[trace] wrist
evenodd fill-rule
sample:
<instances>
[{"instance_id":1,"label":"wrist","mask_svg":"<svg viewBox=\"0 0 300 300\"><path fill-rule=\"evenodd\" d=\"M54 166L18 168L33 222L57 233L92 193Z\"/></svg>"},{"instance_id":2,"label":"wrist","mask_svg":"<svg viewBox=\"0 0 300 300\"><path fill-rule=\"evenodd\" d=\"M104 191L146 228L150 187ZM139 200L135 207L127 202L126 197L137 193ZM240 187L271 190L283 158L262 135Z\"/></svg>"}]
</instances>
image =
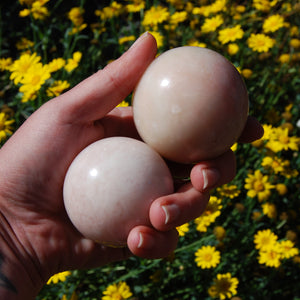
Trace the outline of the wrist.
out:
<instances>
[{"instance_id":1,"label":"wrist","mask_svg":"<svg viewBox=\"0 0 300 300\"><path fill-rule=\"evenodd\" d=\"M15 300L34 299L43 285L42 277L38 270L39 270L38 264L20 242L16 233L13 227L4 215L0 212L0 288L0 299Z\"/></svg>"}]
</instances>

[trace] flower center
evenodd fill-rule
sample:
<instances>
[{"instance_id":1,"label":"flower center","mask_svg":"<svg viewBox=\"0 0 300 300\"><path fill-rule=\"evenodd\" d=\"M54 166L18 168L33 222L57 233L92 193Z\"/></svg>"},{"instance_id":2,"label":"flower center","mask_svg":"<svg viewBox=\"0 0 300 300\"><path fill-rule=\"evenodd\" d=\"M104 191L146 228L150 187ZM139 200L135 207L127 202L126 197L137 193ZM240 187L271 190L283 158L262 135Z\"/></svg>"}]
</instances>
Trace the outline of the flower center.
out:
<instances>
[{"instance_id":1,"label":"flower center","mask_svg":"<svg viewBox=\"0 0 300 300\"><path fill-rule=\"evenodd\" d=\"M205 210L205 215L211 215L211 211L207 210L206 212Z\"/></svg>"},{"instance_id":2,"label":"flower center","mask_svg":"<svg viewBox=\"0 0 300 300\"><path fill-rule=\"evenodd\" d=\"M271 243L270 239L268 237L264 237L264 239L263 237L261 241L262 245L270 245Z\"/></svg>"},{"instance_id":3,"label":"flower center","mask_svg":"<svg viewBox=\"0 0 300 300\"><path fill-rule=\"evenodd\" d=\"M159 12L155 12L153 15L153 19L155 20L159 20L161 17L161 13Z\"/></svg>"},{"instance_id":4,"label":"flower center","mask_svg":"<svg viewBox=\"0 0 300 300\"><path fill-rule=\"evenodd\" d=\"M280 136L279 141L283 144L288 144L289 140L290 139L286 136Z\"/></svg>"},{"instance_id":5,"label":"flower center","mask_svg":"<svg viewBox=\"0 0 300 300\"><path fill-rule=\"evenodd\" d=\"M206 253L204 256L204 260L208 262L212 260L212 255L210 253Z\"/></svg>"},{"instance_id":6,"label":"flower center","mask_svg":"<svg viewBox=\"0 0 300 300\"><path fill-rule=\"evenodd\" d=\"M117 293L113 293L111 299L114 300L122 300L123 298L120 294L119 292L115 292Z\"/></svg>"},{"instance_id":7,"label":"flower center","mask_svg":"<svg viewBox=\"0 0 300 300\"><path fill-rule=\"evenodd\" d=\"M274 161L273 160L272 167L275 168L276 168L280 166L279 163L280 162Z\"/></svg>"},{"instance_id":8,"label":"flower center","mask_svg":"<svg viewBox=\"0 0 300 300\"><path fill-rule=\"evenodd\" d=\"M264 186L262 182L260 181L255 181L253 186L255 191L263 191L264 190Z\"/></svg>"},{"instance_id":9,"label":"flower center","mask_svg":"<svg viewBox=\"0 0 300 300\"><path fill-rule=\"evenodd\" d=\"M265 40L261 39L256 41L258 47L262 47L265 46Z\"/></svg>"},{"instance_id":10,"label":"flower center","mask_svg":"<svg viewBox=\"0 0 300 300\"><path fill-rule=\"evenodd\" d=\"M271 251L269 255L270 258L274 260L275 259L277 258L277 253L275 251Z\"/></svg>"},{"instance_id":11,"label":"flower center","mask_svg":"<svg viewBox=\"0 0 300 300\"><path fill-rule=\"evenodd\" d=\"M226 279L223 279L220 283L220 291L224 293L228 292L231 286L230 282Z\"/></svg>"}]
</instances>

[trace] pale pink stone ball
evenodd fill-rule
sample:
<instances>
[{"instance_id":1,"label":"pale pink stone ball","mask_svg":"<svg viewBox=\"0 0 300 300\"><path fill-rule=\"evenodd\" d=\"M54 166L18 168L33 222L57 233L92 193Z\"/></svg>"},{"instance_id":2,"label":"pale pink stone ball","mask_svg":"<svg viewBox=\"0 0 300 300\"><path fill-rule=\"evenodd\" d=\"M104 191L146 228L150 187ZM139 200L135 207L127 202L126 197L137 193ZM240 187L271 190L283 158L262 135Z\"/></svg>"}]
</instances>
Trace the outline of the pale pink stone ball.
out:
<instances>
[{"instance_id":1,"label":"pale pink stone ball","mask_svg":"<svg viewBox=\"0 0 300 300\"><path fill-rule=\"evenodd\" d=\"M158 56L149 66L138 83L133 96L133 111L135 124L142 139L162 156L170 160L182 163L192 163L216 157L225 152L236 142L244 127L248 116L248 93L243 80L236 68L223 56L212 50L205 48L184 46L172 49Z\"/></svg>"},{"instance_id":2,"label":"pale pink stone ball","mask_svg":"<svg viewBox=\"0 0 300 300\"><path fill-rule=\"evenodd\" d=\"M149 208L153 200L159 197L173 192L173 182L171 174L164 160L151 148L143 142L131 138L121 137L112 137L97 141L86 148L76 157L69 168L65 178L63 191L65 208L70 219L79 232L85 237L106 245L115 246L125 246L130 229L138 225L150 225L149 214Z\"/></svg>"}]
</instances>

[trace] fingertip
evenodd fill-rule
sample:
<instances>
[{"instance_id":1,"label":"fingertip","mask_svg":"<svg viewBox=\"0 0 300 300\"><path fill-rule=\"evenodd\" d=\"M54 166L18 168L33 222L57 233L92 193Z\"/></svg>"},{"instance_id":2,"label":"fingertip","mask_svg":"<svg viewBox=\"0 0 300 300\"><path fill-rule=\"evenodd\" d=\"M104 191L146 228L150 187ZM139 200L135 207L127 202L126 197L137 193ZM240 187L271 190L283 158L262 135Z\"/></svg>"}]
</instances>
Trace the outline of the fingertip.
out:
<instances>
[{"instance_id":1,"label":"fingertip","mask_svg":"<svg viewBox=\"0 0 300 300\"><path fill-rule=\"evenodd\" d=\"M142 44L143 43L149 43L148 47L150 46L153 50L157 51L157 43L155 38L152 34L147 31L146 30L131 46L128 52L132 51L134 49L138 46Z\"/></svg>"},{"instance_id":2,"label":"fingertip","mask_svg":"<svg viewBox=\"0 0 300 300\"><path fill-rule=\"evenodd\" d=\"M217 157L217 158L202 162L195 165L191 171L191 183L195 189L201 192L205 192L210 190L216 187L229 182L233 179L236 173L236 162L234 153L230 150Z\"/></svg>"},{"instance_id":3,"label":"fingertip","mask_svg":"<svg viewBox=\"0 0 300 300\"><path fill-rule=\"evenodd\" d=\"M191 172L191 181L195 189L202 192L208 190L209 190L215 186L219 180L221 175L220 174L219 170L215 168L211 168L204 166L206 165L199 164L194 167Z\"/></svg>"},{"instance_id":4,"label":"fingertip","mask_svg":"<svg viewBox=\"0 0 300 300\"><path fill-rule=\"evenodd\" d=\"M166 212L161 204L161 201L158 201L161 199L157 199L157 200L153 202L150 208L149 215L151 222L152 226L158 230L162 231L166 231L164 229L166 222L167 224L168 217L166 214ZM163 204L166 205L166 204L167 203Z\"/></svg>"},{"instance_id":5,"label":"fingertip","mask_svg":"<svg viewBox=\"0 0 300 300\"><path fill-rule=\"evenodd\" d=\"M171 230L167 232L161 232L157 231L153 228L145 226L138 226L130 231L127 241L127 244L130 251L135 255L143 258L154 259L166 257L176 248L178 240L178 233L176 229Z\"/></svg>"},{"instance_id":6,"label":"fingertip","mask_svg":"<svg viewBox=\"0 0 300 300\"><path fill-rule=\"evenodd\" d=\"M248 116L248 118L244 129L240 137L239 138L239 142L244 143L249 143L261 138L262 137L264 133L264 129L256 118L252 116Z\"/></svg>"},{"instance_id":7,"label":"fingertip","mask_svg":"<svg viewBox=\"0 0 300 300\"><path fill-rule=\"evenodd\" d=\"M191 183L187 183L179 189L176 193L161 197L155 200L150 207L150 211L149 215L152 226L157 230L165 232L173 229L181 225L194 219L203 213L208 201L209 197L209 193L197 191L192 185Z\"/></svg>"}]
</instances>

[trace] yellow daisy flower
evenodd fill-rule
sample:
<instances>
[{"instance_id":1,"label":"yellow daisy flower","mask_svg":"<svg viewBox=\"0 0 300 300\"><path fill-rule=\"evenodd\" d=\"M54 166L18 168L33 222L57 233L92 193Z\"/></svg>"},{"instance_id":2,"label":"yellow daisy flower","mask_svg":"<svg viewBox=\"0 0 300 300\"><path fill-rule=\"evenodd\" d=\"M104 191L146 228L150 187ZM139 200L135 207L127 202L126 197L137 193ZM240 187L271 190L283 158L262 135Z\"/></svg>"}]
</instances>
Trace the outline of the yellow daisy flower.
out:
<instances>
[{"instance_id":1,"label":"yellow daisy flower","mask_svg":"<svg viewBox=\"0 0 300 300\"><path fill-rule=\"evenodd\" d=\"M156 31L147 31L155 38L157 45L158 49L159 48L163 46L164 38L164 37L160 32Z\"/></svg>"},{"instance_id":2,"label":"yellow daisy flower","mask_svg":"<svg viewBox=\"0 0 300 300\"><path fill-rule=\"evenodd\" d=\"M95 15L100 17L103 20L107 20L119 16L123 10L123 5L115 1L113 1L110 5L110 6L105 7L101 10L97 10L95 11Z\"/></svg>"},{"instance_id":3,"label":"yellow daisy flower","mask_svg":"<svg viewBox=\"0 0 300 300\"><path fill-rule=\"evenodd\" d=\"M233 185L225 184L220 187L217 188L217 191L221 197L227 197L231 199L238 197L241 192L236 185Z\"/></svg>"},{"instance_id":4,"label":"yellow daisy flower","mask_svg":"<svg viewBox=\"0 0 300 300\"><path fill-rule=\"evenodd\" d=\"M224 227L220 226L216 226L215 228L214 226L213 233L218 241L222 241L225 238L226 234L226 229L225 231Z\"/></svg>"},{"instance_id":5,"label":"yellow daisy flower","mask_svg":"<svg viewBox=\"0 0 300 300\"><path fill-rule=\"evenodd\" d=\"M0 58L0 71L3 71L8 70L12 63L12 59L10 57L8 58Z\"/></svg>"},{"instance_id":6,"label":"yellow daisy flower","mask_svg":"<svg viewBox=\"0 0 300 300\"><path fill-rule=\"evenodd\" d=\"M245 179L245 183L244 187L248 190L247 195L248 196L252 198L257 197L260 202L261 202L268 199L271 194L270 190L276 187L269 182L269 178L267 175L263 175L260 170L255 170L254 174L248 174L247 178Z\"/></svg>"},{"instance_id":7,"label":"yellow daisy flower","mask_svg":"<svg viewBox=\"0 0 300 300\"><path fill-rule=\"evenodd\" d=\"M117 107L128 107L129 105L129 103L127 101L123 100L122 102L117 105Z\"/></svg>"},{"instance_id":8,"label":"yellow daisy flower","mask_svg":"<svg viewBox=\"0 0 300 300\"><path fill-rule=\"evenodd\" d=\"M211 297L218 298L222 300L227 298L229 299L236 294L237 294L237 287L239 282L237 278L236 277L232 277L230 273L225 273L227 274L217 274L217 276L214 280L214 284L208 289L208 293Z\"/></svg>"},{"instance_id":9,"label":"yellow daisy flower","mask_svg":"<svg viewBox=\"0 0 300 300\"><path fill-rule=\"evenodd\" d=\"M144 9L145 7L145 1L143 0L133 0L132 3L126 5L126 8L128 12L132 12L133 13L138 12Z\"/></svg>"},{"instance_id":10,"label":"yellow daisy flower","mask_svg":"<svg viewBox=\"0 0 300 300\"><path fill-rule=\"evenodd\" d=\"M20 50L24 50L32 48L34 46L34 42L33 42L25 37L22 37L16 44L17 49Z\"/></svg>"},{"instance_id":11,"label":"yellow daisy flower","mask_svg":"<svg viewBox=\"0 0 300 300\"><path fill-rule=\"evenodd\" d=\"M249 49L250 47L253 51L262 52L268 52L275 44L275 40L264 34L256 34L252 33L248 39L247 41L248 43Z\"/></svg>"},{"instance_id":12,"label":"yellow daisy flower","mask_svg":"<svg viewBox=\"0 0 300 300\"><path fill-rule=\"evenodd\" d=\"M74 26L78 27L83 24L84 20L83 18L84 10L83 8L79 7L73 7L68 13L68 17L74 25Z\"/></svg>"},{"instance_id":13,"label":"yellow daisy flower","mask_svg":"<svg viewBox=\"0 0 300 300\"><path fill-rule=\"evenodd\" d=\"M73 53L73 57L68 59L67 62L67 63L64 67L68 72L72 72L75 68L77 68L81 59L82 55L82 53L78 51Z\"/></svg>"},{"instance_id":14,"label":"yellow daisy flower","mask_svg":"<svg viewBox=\"0 0 300 300\"><path fill-rule=\"evenodd\" d=\"M179 11L175 12L170 16L170 23L173 25L177 25L179 23L184 22L187 18L187 12L185 11L177 12Z\"/></svg>"},{"instance_id":15,"label":"yellow daisy flower","mask_svg":"<svg viewBox=\"0 0 300 300\"><path fill-rule=\"evenodd\" d=\"M221 214L222 205L221 204L221 200L214 196L211 196L207 206L205 210L202 215L194 220L194 221L196 225L196 229L201 232L205 232L207 231L207 227L214 222L215 222L216 218Z\"/></svg>"},{"instance_id":16,"label":"yellow daisy flower","mask_svg":"<svg viewBox=\"0 0 300 300\"><path fill-rule=\"evenodd\" d=\"M266 230L261 230L256 233L254 237L254 240L255 248L263 251L268 249L272 248L275 243L277 242L278 236L273 233L270 229L264 229Z\"/></svg>"},{"instance_id":17,"label":"yellow daisy flower","mask_svg":"<svg viewBox=\"0 0 300 300\"><path fill-rule=\"evenodd\" d=\"M1 142L5 141L8 136L12 135L13 131L13 129L12 125L15 121L16 120L10 119L9 121L8 116L5 112L0 112L0 142Z\"/></svg>"},{"instance_id":18,"label":"yellow daisy flower","mask_svg":"<svg viewBox=\"0 0 300 300\"><path fill-rule=\"evenodd\" d=\"M243 28L242 30L241 25L237 25L231 28L226 28L219 31L219 33L218 40L223 44L227 44L225 43L236 41L237 39L241 39L243 37L244 33Z\"/></svg>"},{"instance_id":19,"label":"yellow daisy flower","mask_svg":"<svg viewBox=\"0 0 300 300\"><path fill-rule=\"evenodd\" d=\"M262 161L261 165L267 169L272 170L273 170L274 173L277 174L284 171L286 165L286 161L284 161L280 158L275 156L273 157L269 156L265 156Z\"/></svg>"},{"instance_id":20,"label":"yellow daisy flower","mask_svg":"<svg viewBox=\"0 0 300 300\"><path fill-rule=\"evenodd\" d=\"M293 38L295 39L291 39L290 42L290 46L296 49L300 48L300 39L299 39Z\"/></svg>"},{"instance_id":21,"label":"yellow daisy flower","mask_svg":"<svg viewBox=\"0 0 300 300\"><path fill-rule=\"evenodd\" d=\"M157 7L153 6L148 10L145 13L144 18L142 22L142 24L144 27L151 26L155 26L169 19L170 15L168 8L158 5Z\"/></svg>"},{"instance_id":22,"label":"yellow daisy flower","mask_svg":"<svg viewBox=\"0 0 300 300\"><path fill-rule=\"evenodd\" d=\"M56 97L60 95L63 91L70 87L70 85L67 81L57 80L58 81L54 81L52 85L48 88L46 92L49 97Z\"/></svg>"},{"instance_id":23,"label":"yellow daisy flower","mask_svg":"<svg viewBox=\"0 0 300 300\"><path fill-rule=\"evenodd\" d=\"M284 25L284 19L281 15L277 14L269 17L264 21L263 26L263 31L266 33L270 32L274 32L283 27Z\"/></svg>"},{"instance_id":24,"label":"yellow daisy flower","mask_svg":"<svg viewBox=\"0 0 300 300\"><path fill-rule=\"evenodd\" d=\"M217 15L215 16L210 18L206 18L203 25L202 24L201 31L204 33L212 32L216 31L216 30L219 26L223 24L224 21L221 15Z\"/></svg>"},{"instance_id":25,"label":"yellow daisy flower","mask_svg":"<svg viewBox=\"0 0 300 300\"><path fill-rule=\"evenodd\" d=\"M189 223L186 223L182 225L177 227L176 228L178 232L179 236L184 236L189 230Z\"/></svg>"},{"instance_id":26,"label":"yellow daisy flower","mask_svg":"<svg viewBox=\"0 0 300 300\"><path fill-rule=\"evenodd\" d=\"M263 213L268 217L272 219L276 218L277 216L277 211L276 206L272 203L267 202L263 204L262 205Z\"/></svg>"},{"instance_id":27,"label":"yellow daisy flower","mask_svg":"<svg viewBox=\"0 0 300 300\"><path fill-rule=\"evenodd\" d=\"M280 266L281 262L281 249L279 244L278 243L274 243L273 245L265 250L260 250L259 252L259 256L258 258L259 264L264 264L269 267L273 267L277 268Z\"/></svg>"},{"instance_id":28,"label":"yellow daisy flower","mask_svg":"<svg viewBox=\"0 0 300 300\"><path fill-rule=\"evenodd\" d=\"M11 73L10 79L13 80L16 85L21 82L21 81L27 72L29 68L38 63L41 59L42 58L35 53L31 54L25 53L21 55L19 59L14 61L12 65L8 68Z\"/></svg>"},{"instance_id":29,"label":"yellow daisy flower","mask_svg":"<svg viewBox=\"0 0 300 300\"><path fill-rule=\"evenodd\" d=\"M209 227L212 222L209 218L206 218L202 216L199 217L194 220L194 221L196 225L196 230L200 232L206 232L208 227Z\"/></svg>"},{"instance_id":30,"label":"yellow daisy flower","mask_svg":"<svg viewBox=\"0 0 300 300\"><path fill-rule=\"evenodd\" d=\"M56 58L52 60L52 61L47 64L50 72L52 73L57 71L64 67L66 63L66 61L62 58Z\"/></svg>"},{"instance_id":31,"label":"yellow daisy flower","mask_svg":"<svg viewBox=\"0 0 300 300\"><path fill-rule=\"evenodd\" d=\"M21 18L29 16L31 12L30 9L24 9L19 12L19 17L21 17Z\"/></svg>"},{"instance_id":32,"label":"yellow daisy flower","mask_svg":"<svg viewBox=\"0 0 300 300\"><path fill-rule=\"evenodd\" d=\"M273 151L274 153L279 152L283 150L287 150L298 151L299 149L300 142L300 138L295 136L289 136L289 132L288 128L285 128L279 127L275 129L274 129L272 134L270 137L270 139L266 145L266 147Z\"/></svg>"},{"instance_id":33,"label":"yellow daisy flower","mask_svg":"<svg viewBox=\"0 0 300 300\"><path fill-rule=\"evenodd\" d=\"M289 53L290 54L285 53L283 54L281 54L278 59L280 63L285 64L285 63L289 63L291 61L292 57L293 56Z\"/></svg>"},{"instance_id":34,"label":"yellow daisy flower","mask_svg":"<svg viewBox=\"0 0 300 300\"><path fill-rule=\"evenodd\" d=\"M293 242L289 240L285 240L278 242L278 243L281 249L282 258L284 259L288 259L295 256L299 254L299 249L295 247Z\"/></svg>"},{"instance_id":35,"label":"yellow daisy flower","mask_svg":"<svg viewBox=\"0 0 300 300\"><path fill-rule=\"evenodd\" d=\"M201 47L204 48L207 46L205 43L197 41L196 39L192 39L187 42L187 46Z\"/></svg>"},{"instance_id":36,"label":"yellow daisy flower","mask_svg":"<svg viewBox=\"0 0 300 300\"><path fill-rule=\"evenodd\" d=\"M241 73L244 78L248 79L252 77L253 73L253 71L249 69L244 69L240 71L242 72Z\"/></svg>"},{"instance_id":37,"label":"yellow daisy flower","mask_svg":"<svg viewBox=\"0 0 300 300\"><path fill-rule=\"evenodd\" d=\"M40 90L41 86L45 83L45 81L51 77L50 71L46 65L44 66L40 63L38 64L32 65L27 71L23 78L22 77L21 82L22 86L19 88L20 92L25 93L32 93Z\"/></svg>"},{"instance_id":38,"label":"yellow daisy flower","mask_svg":"<svg viewBox=\"0 0 300 300\"><path fill-rule=\"evenodd\" d=\"M276 184L276 189L279 195L285 195L288 191L288 190L285 184L281 183L277 183L279 184Z\"/></svg>"},{"instance_id":39,"label":"yellow daisy flower","mask_svg":"<svg viewBox=\"0 0 300 300\"><path fill-rule=\"evenodd\" d=\"M44 4L49 1L35 1L32 5L31 9L31 13L34 19L38 19L43 20L48 16L49 16L49 12L47 8L44 5Z\"/></svg>"},{"instance_id":40,"label":"yellow daisy flower","mask_svg":"<svg viewBox=\"0 0 300 300\"><path fill-rule=\"evenodd\" d=\"M55 284L61 281L62 282L64 282L69 275L71 275L71 272L69 271L66 271L62 272L55 274L51 277L49 279L47 282L48 285L52 283Z\"/></svg>"},{"instance_id":41,"label":"yellow daisy flower","mask_svg":"<svg viewBox=\"0 0 300 300\"><path fill-rule=\"evenodd\" d=\"M235 55L239 50L239 46L235 43L230 43L227 48L228 53L231 55Z\"/></svg>"},{"instance_id":42,"label":"yellow daisy flower","mask_svg":"<svg viewBox=\"0 0 300 300\"><path fill-rule=\"evenodd\" d=\"M198 267L199 267L202 269L214 268L215 267L220 263L220 258L221 256L219 251L217 251L215 247L211 246L203 246L195 252L195 257L196 255L195 261Z\"/></svg>"},{"instance_id":43,"label":"yellow daisy flower","mask_svg":"<svg viewBox=\"0 0 300 300\"><path fill-rule=\"evenodd\" d=\"M252 4L256 9L261 11L266 12L270 11L270 10L273 6L277 4L278 1L276 0L268 1L270 0L253 0L253 4Z\"/></svg>"},{"instance_id":44,"label":"yellow daisy flower","mask_svg":"<svg viewBox=\"0 0 300 300\"><path fill-rule=\"evenodd\" d=\"M118 282L120 283L109 285L107 288L103 293L102 300L121 300L129 298L133 295L132 294L128 285L124 282Z\"/></svg>"},{"instance_id":45,"label":"yellow daisy flower","mask_svg":"<svg viewBox=\"0 0 300 300\"><path fill-rule=\"evenodd\" d=\"M136 38L134 35L129 35L131 36L126 36L119 38L118 42L120 45L124 44L128 42L134 41Z\"/></svg>"}]
</instances>

